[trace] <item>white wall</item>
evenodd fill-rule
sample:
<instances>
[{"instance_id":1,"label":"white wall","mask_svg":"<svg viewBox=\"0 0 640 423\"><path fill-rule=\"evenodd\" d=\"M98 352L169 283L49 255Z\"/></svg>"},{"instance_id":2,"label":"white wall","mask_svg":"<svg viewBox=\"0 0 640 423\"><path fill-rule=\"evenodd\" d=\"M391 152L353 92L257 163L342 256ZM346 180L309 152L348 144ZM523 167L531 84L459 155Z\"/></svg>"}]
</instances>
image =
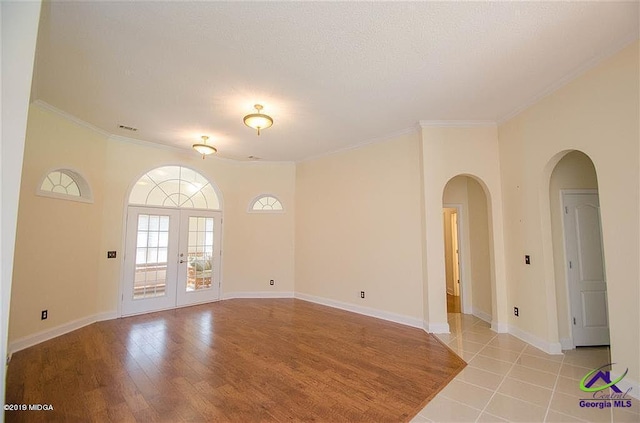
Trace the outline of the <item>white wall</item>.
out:
<instances>
[{"instance_id":1,"label":"white wall","mask_svg":"<svg viewBox=\"0 0 640 423\"><path fill-rule=\"evenodd\" d=\"M640 278L639 259L640 171L639 156L640 122L639 43L636 42L499 127L500 157L504 203L505 254L509 282L509 306L520 306L520 318L510 317L510 325L550 343L559 343L556 287L549 193L550 176L555 165L568 151L579 150L588 155L594 163L598 180L609 305L612 362L617 363L613 370L619 373L628 367L629 373L626 379L640 381L640 317L638 305ZM531 254L531 265L525 266L521 257L526 253Z\"/></svg>"},{"instance_id":2,"label":"white wall","mask_svg":"<svg viewBox=\"0 0 640 423\"><path fill-rule=\"evenodd\" d=\"M296 195L296 293L322 300L338 302L352 308L359 307L394 315L396 319L422 326L422 285L419 150L419 136L414 133L369 146L301 163L297 166ZM442 231L442 211L440 203L438 221ZM365 299L360 299L360 291L366 291Z\"/></svg>"},{"instance_id":3,"label":"white wall","mask_svg":"<svg viewBox=\"0 0 640 423\"><path fill-rule=\"evenodd\" d=\"M4 2L0 3L1 61L0 89L2 93L0 127L1 125L0 178L1 185L0 234L1 241L0 250L1 263L0 280L0 359L4 361L7 349L9 310L9 299L11 295L12 265L13 261L21 170L31 84L40 9L40 2ZM0 364L0 398L4 400L6 367ZM0 416L0 421L4 421L4 412Z\"/></svg>"}]
</instances>

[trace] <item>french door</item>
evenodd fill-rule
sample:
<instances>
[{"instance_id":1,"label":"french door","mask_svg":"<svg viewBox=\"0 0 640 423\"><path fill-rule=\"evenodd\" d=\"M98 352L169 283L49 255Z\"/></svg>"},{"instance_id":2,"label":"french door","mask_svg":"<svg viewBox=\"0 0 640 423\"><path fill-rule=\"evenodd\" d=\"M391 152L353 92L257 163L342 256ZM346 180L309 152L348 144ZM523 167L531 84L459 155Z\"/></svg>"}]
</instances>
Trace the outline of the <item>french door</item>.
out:
<instances>
[{"instance_id":1,"label":"french door","mask_svg":"<svg viewBox=\"0 0 640 423\"><path fill-rule=\"evenodd\" d=\"M124 270L124 285L122 301L122 315L131 315L219 300L220 295L221 231L221 213L189 209L173 209L146 207L129 207L127 218Z\"/></svg>"}]
</instances>

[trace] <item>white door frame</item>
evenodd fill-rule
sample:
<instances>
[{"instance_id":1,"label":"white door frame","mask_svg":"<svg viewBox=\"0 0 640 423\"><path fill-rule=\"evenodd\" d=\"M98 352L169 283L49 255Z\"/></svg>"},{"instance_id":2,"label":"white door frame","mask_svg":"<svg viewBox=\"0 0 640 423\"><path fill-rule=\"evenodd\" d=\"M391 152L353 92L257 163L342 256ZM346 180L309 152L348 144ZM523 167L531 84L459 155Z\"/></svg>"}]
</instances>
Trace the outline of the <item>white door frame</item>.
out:
<instances>
[{"instance_id":1,"label":"white door frame","mask_svg":"<svg viewBox=\"0 0 640 423\"><path fill-rule=\"evenodd\" d=\"M566 308L567 312L565 317L569 329L569 341L570 345L566 345L563 343L562 347L564 350L566 346L570 346L570 349L575 349L576 346L574 341L572 315L573 311L571 301L571 293L569 285L569 281L570 279L567 255L567 246L565 220L564 216L565 200L565 195L586 194L594 194L599 195L598 189L559 189L560 203L560 209L563 250L562 252L564 260L565 278L564 284L566 301ZM607 295L607 306L609 309L609 298ZM605 269L605 278L606 276L606 267ZM603 262L605 259L603 256Z\"/></svg>"},{"instance_id":2,"label":"white door frame","mask_svg":"<svg viewBox=\"0 0 640 423\"><path fill-rule=\"evenodd\" d=\"M463 204L457 203L443 203L442 208L449 208L456 209L458 226L457 230L458 240L458 248L459 264L460 292L461 312L464 314L472 314L473 310L472 303L472 291L471 282L467 276L465 270L467 267L468 261L467 246L464 241L462 234L465 227L465 220L463 217Z\"/></svg>"}]
</instances>

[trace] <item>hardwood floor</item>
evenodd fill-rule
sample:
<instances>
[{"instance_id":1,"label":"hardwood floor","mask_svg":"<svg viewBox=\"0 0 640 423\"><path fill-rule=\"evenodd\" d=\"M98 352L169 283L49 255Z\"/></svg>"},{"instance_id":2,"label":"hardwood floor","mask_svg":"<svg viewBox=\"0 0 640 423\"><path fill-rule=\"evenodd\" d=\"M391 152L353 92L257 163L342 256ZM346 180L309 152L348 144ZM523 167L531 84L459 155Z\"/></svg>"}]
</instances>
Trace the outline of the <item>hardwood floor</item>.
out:
<instances>
[{"instance_id":1,"label":"hardwood floor","mask_svg":"<svg viewBox=\"0 0 640 423\"><path fill-rule=\"evenodd\" d=\"M343 421L390 422L407 421L417 414L435 394L465 366L464 362L437 339L421 330L293 299L239 299L97 323L14 354L8 368L6 404L52 404L54 411L7 411L6 422L56 421L139 422L168 421L309 421L338 422Z\"/></svg>"}]
</instances>

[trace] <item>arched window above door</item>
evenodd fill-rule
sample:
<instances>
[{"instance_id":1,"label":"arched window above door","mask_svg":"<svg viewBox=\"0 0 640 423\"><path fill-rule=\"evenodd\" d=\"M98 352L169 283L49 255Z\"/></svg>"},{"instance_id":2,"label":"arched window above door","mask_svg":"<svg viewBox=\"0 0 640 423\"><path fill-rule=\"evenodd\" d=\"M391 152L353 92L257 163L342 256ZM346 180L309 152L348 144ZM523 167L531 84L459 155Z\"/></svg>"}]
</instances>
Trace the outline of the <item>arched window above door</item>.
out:
<instances>
[{"instance_id":1,"label":"arched window above door","mask_svg":"<svg viewBox=\"0 0 640 423\"><path fill-rule=\"evenodd\" d=\"M178 208L191 208L215 210L221 210L220 199L215 189L203 175L191 169L180 166L164 166L149 171L136 182L129 197L129 205L137 205L156 206Z\"/></svg>"}]
</instances>

